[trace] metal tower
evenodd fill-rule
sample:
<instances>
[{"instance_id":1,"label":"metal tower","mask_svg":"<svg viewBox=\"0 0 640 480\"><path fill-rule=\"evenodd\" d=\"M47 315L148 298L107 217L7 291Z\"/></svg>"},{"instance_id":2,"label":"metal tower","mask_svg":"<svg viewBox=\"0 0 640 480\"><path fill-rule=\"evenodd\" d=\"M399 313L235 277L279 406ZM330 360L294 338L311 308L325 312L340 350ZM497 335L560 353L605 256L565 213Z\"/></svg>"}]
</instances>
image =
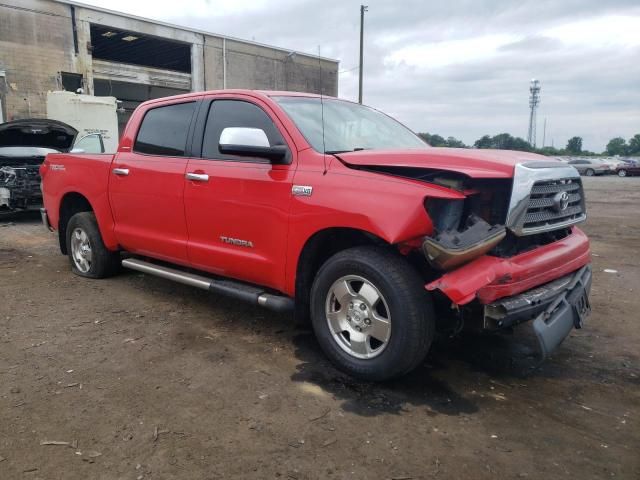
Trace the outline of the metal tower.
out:
<instances>
[{"instance_id":1,"label":"metal tower","mask_svg":"<svg viewBox=\"0 0 640 480\"><path fill-rule=\"evenodd\" d=\"M529 98L530 114L528 134L528 141L535 149L536 145L536 112L540 99L539 93L541 89L539 80L533 78L530 83L530 94Z\"/></svg>"}]
</instances>

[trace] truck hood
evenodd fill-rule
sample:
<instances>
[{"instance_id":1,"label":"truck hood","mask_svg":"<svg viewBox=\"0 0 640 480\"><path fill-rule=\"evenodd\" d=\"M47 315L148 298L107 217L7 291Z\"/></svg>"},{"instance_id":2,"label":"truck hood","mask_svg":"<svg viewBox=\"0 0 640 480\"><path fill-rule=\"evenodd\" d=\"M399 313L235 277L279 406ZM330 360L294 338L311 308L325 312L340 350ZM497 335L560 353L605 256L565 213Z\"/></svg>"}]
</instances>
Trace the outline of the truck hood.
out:
<instances>
[{"instance_id":1,"label":"truck hood","mask_svg":"<svg viewBox=\"0 0 640 480\"><path fill-rule=\"evenodd\" d=\"M65 123L56 120L44 119L23 119L0 124L0 147L35 147L50 148L62 152L70 150L78 133L76 129Z\"/></svg>"},{"instance_id":2,"label":"truck hood","mask_svg":"<svg viewBox=\"0 0 640 480\"><path fill-rule=\"evenodd\" d=\"M437 147L409 150L366 150L342 153L337 156L346 164L357 167L391 167L416 168L452 171L464 174L472 178L512 178L514 174L514 169L517 164L528 162L548 162L557 164L558 160L536 154L526 152L503 150L477 149L464 149Z\"/></svg>"}]
</instances>

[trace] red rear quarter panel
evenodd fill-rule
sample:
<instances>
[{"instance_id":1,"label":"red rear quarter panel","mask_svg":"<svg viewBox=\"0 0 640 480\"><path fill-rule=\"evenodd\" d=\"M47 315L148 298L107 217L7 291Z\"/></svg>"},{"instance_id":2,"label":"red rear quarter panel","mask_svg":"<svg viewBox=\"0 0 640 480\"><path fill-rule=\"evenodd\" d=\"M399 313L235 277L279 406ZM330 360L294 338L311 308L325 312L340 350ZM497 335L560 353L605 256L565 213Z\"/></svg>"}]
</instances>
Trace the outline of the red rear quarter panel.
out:
<instances>
[{"instance_id":1,"label":"red rear quarter panel","mask_svg":"<svg viewBox=\"0 0 640 480\"><path fill-rule=\"evenodd\" d=\"M108 198L108 185L110 168L114 155L110 154L48 154L45 160L45 170L43 178L43 198L50 222L53 228L58 229L60 216L60 209L64 196L75 192L85 197L93 208L106 248L117 249L117 242L113 234L113 219Z\"/></svg>"}]
</instances>

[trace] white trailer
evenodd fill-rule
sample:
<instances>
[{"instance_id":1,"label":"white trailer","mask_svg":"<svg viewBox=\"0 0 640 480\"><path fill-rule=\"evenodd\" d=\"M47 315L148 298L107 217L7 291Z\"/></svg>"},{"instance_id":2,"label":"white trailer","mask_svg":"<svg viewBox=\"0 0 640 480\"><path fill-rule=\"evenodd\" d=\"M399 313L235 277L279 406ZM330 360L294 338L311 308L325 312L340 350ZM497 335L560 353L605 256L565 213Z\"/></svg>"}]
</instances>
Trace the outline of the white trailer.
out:
<instances>
[{"instance_id":1,"label":"white trailer","mask_svg":"<svg viewBox=\"0 0 640 480\"><path fill-rule=\"evenodd\" d=\"M106 153L115 153L118 146L119 137L118 132L117 101L115 97L106 96L102 97L81 94L65 91L53 91L47 93L47 118L64 122L78 130L77 140L89 134L99 133L102 137Z\"/></svg>"}]
</instances>

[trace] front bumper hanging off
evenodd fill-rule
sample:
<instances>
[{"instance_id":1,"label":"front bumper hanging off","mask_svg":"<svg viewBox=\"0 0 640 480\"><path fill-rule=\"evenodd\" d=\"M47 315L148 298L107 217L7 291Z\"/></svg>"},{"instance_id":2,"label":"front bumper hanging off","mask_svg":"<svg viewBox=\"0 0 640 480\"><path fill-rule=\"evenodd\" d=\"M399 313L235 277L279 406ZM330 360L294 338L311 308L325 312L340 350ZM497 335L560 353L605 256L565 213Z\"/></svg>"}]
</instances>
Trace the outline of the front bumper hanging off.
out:
<instances>
[{"instance_id":1,"label":"front bumper hanging off","mask_svg":"<svg viewBox=\"0 0 640 480\"><path fill-rule=\"evenodd\" d=\"M533 330L537 338L541 355L544 359L565 339L573 328L581 328L585 319L590 313L589 295L592 279L591 265L586 265L572 274L515 296L505 298L484 306L484 330L495 331L510 327L526 321L532 321Z\"/></svg>"},{"instance_id":2,"label":"front bumper hanging off","mask_svg":"<svg viewBox=\"0 0 640 480\"><path fill-rule=\"evenodd\" d=\"M560 240L517 255L508 259L489 255L482 256L456 269L446 273L434 281L425 285L427 291L439 290L455 304L462 306L477 300L483 305L491 303L503 298L517 295L571 274L590 263L589 241L586 236L579 228L573 227L570 235Z\"/></svg>"}]
</instances>

